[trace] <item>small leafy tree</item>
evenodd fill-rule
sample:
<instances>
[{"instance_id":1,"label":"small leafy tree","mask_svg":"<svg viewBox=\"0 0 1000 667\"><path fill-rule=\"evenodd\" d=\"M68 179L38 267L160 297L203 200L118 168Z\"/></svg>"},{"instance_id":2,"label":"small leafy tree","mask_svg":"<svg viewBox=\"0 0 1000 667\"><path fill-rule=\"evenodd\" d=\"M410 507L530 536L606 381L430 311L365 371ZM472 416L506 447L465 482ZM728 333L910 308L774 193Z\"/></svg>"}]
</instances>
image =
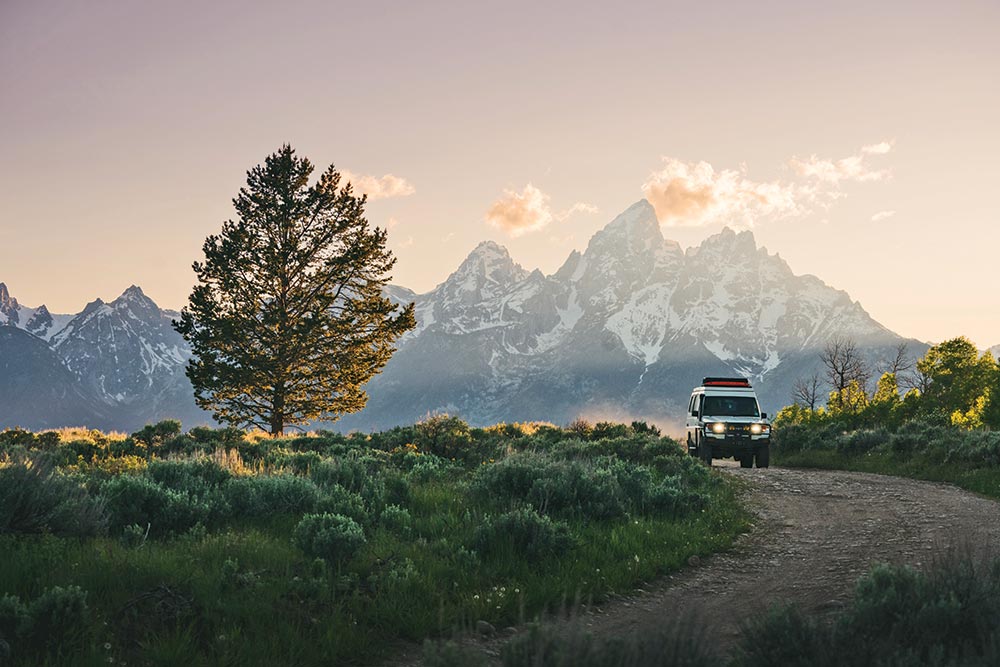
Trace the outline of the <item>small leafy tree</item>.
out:
<instances>
[{"instance_id":1,"label":"small leafy tree","mask_svg":"<svg viewBox=\"0 0 1000 667\"><path fill-rule=\"evenodd\" d=\"M980 356L976 347L968 338L961 336L931 347L917 363L917 371L927 379L926 388L922 393L921 401L927 409L949 416L956 412L966 413L974 409L980 398L987 395L997 369L996 363L989 351Z\"/></svg>"},{"instance_id":2,"label":"small leafy tree","mask_svg":"<svg viewBox=\"0 0 1000 667\"><path fill-rule=\"evenodd\" d=\"M360 387L382 369L394 350L393 343L415 324L412 304L398 310L382 293L396 258L385 248L386 230L370 227L364 215L366 196L356 197L349 183L341 187L341 176L332 165L310 186L313 165L287 145L248 172L247 184L233 201L238 217L224 223L221 234L208 236L203 246L205 260L193 264L198 281L175 327L190 344L194 355L185 370L194 387L196 402L223 422L261 427L277 437L286 427L321 419L330 421L363 408L368 397Z\"/></svg>"}]
</instances>

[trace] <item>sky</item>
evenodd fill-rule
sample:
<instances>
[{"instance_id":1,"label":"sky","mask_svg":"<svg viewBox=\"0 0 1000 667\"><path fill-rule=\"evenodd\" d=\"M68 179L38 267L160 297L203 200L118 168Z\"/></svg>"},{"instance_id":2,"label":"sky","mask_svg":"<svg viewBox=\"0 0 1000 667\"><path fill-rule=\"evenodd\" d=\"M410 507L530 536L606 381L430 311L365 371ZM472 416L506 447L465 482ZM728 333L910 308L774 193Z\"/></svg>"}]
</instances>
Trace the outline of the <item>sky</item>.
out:
<instances>
[{"instance_id":1,"label":"sky","mask_svg":"<svg viewBox=\"0 0 1000 667\"><path fill-rule=\"evenodd\" d=\"M964 334L983 347L1000 343L1000 286L994 276L1000 257L1000 2L618 2L168 2L1 0L0 22L0 278L23 304L75 313L96 296L109 300L136 283L163 308L185 304L203 241L234 214L231 204L249 169L287 142L321 169L333 163L369 196L368 219L389 230L389 245L398 258L393 281L422 293L442 282L483 239L502 243L521 266L550 273L616 215L644 196L656 207L664 235L690 247L727 226L753 231L759 243L780 254L797 274L811 273L859 300L874 318L901 335L933 342Z\"/></svg>"}]
</instances>

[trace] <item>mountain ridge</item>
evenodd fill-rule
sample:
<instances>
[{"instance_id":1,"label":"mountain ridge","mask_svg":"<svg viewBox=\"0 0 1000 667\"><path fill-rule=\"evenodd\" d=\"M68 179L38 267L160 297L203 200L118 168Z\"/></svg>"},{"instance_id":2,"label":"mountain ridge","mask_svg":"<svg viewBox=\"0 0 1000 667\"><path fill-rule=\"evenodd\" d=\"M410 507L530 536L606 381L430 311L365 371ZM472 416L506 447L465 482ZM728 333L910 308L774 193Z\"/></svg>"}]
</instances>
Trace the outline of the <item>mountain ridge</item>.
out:
<instances>
[{"instance_id":1,"label":"mountain ridge","mask_svg":"<svg viewBox=\"0 0 1000 667\"><path fill-rule=\"evenodd\" d=\"M573 250L552 275L521 267L502 244L481 241L446 279L422 295L399 285L386 286L385 295L397 304L415 303L417 327L402 337L385 370L368 384L369 407L328 426L341 430L368 430L409 423L435 412L457 413L475 424L528 419L567 422L579 416L611 418L640 417L663 423L677 420L690 389L705 374L738 374L750 377L771 411L788 402L794 380L817 370L821 346L836 335L854 337L875 359L905 340L874 320L858 301L811 274L796 275L780 256L758 246L752 232L726 229L687 249L664 237L652 206L640 199L594 234L583 251ZM0 324L12 325L43 341L57 363L64 366L115 428L128 429L162 418L181 418L187 426L210 421L193 403L192 390L183 370L191 351L169 323L178 313L161 309L134 284L109 304L98 297L77 314L52 316L45 307L24 308L0 282ZM927 348L917 341L906 341L914 354Z\"/></svg>"}]
</instances>

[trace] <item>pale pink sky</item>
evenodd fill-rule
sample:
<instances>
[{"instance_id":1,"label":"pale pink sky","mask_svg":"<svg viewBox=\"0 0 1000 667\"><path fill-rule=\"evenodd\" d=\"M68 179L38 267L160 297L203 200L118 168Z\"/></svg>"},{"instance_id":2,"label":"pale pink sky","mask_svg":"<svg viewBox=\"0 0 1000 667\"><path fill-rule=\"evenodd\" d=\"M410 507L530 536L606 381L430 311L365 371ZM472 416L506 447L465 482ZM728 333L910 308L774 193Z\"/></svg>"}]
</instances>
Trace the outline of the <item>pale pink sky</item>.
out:
<instances>
[{"instance_id":1,"label":"pale pink sky","mask_svg":"<svg viewBox=\"0 0 1000 667\"><path fill-rule=\"evenodd\" d=\"M1000 39L1000 2L957 2L563 3L287 2L44 2L5 0L0 7L0 279L26 305L46 303L53 312L76 312L97 295L108 300L136 282L164 308L184 305L204 236L217 232L248 169L287 141L321 168L332 162L386 197L370 202L369 220L390 227L390 244L399 256L395 282L423 292L442 280L481 239L501 241L523 266L550 272L612 217L645 194L658 206L666 235L688 247L728 224L752 226L759 242L783 256L797 273L812 273L857 298L875 318L901 334L932 341L965 333L982 346L1000 344L1000 290L994 277L1000 250Z\"/></svg>"}]
</instances>

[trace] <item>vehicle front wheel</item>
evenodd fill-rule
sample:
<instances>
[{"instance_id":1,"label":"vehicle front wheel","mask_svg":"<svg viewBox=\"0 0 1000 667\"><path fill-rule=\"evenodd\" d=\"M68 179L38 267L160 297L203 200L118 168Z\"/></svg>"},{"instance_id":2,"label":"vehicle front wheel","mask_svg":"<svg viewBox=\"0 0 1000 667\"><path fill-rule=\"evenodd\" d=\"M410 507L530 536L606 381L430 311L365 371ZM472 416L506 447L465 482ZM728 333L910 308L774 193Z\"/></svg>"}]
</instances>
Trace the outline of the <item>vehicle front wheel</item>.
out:
<instances>
[{"instance_id":1,"label":"vehicle front wheel","mask_svg":"<svg viewBox=\"0 0 1000 667\"><path fill-rule=\"evenodd\" d=\"M741 468L752 468L754 461L754 457L753 453L748 453L742 455L739 459Z\"/></svg>"},{"instance_id":2,"label":"vehicle front wheel","mask_svg":"<svg viewBox=\"0 0 1000 667\"><path fill-rule=\"evenodd\" d=\"M756 466L759 468L769 468L769 444L766 444L758 449L755 456L756 460Z\"/></svg>"},{"instance_id":3,"label":"vehicle front wheel","mask_svg":"<svg viewBox=\"0 0 1000 667\"><path fill-rule=\"evenodd\" d=\"M702 439L699 446L699 455L701 459L707 466L711 467L713 458L711 444L706 442Z\"/></svg>"}]
</instances>

